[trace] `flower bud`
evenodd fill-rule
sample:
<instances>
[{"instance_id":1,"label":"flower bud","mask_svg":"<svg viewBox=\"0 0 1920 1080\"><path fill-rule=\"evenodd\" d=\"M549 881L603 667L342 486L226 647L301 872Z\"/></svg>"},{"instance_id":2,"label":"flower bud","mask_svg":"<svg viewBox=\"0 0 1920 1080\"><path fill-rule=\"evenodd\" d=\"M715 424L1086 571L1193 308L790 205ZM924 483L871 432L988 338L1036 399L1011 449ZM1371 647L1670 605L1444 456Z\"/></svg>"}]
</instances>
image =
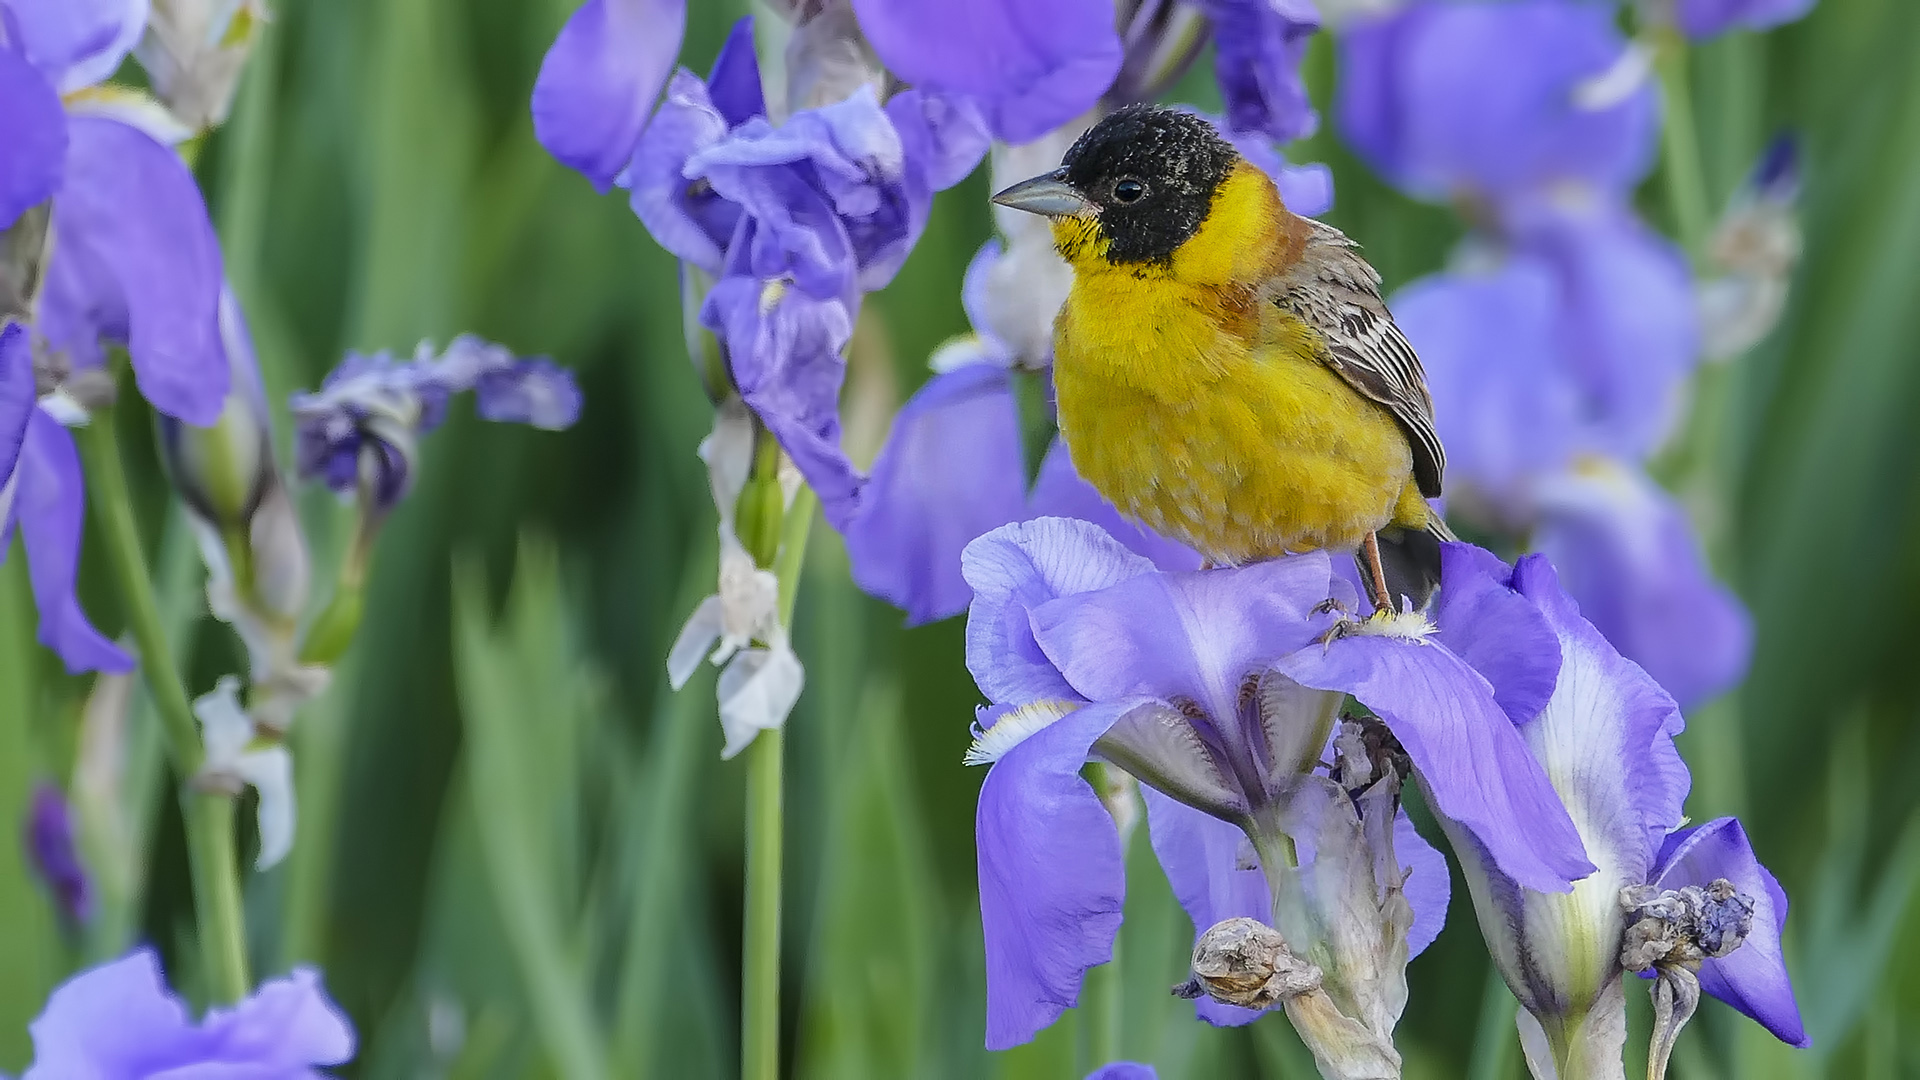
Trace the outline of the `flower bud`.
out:
<instances>
[{"instance_id":1,"label":"flower bud","mask_svg":"<svg viewBox=\"0 0 1920 1080\"><path fill-rule=\"evenodd\" d=\"M1250 917L1236 917L1211 926L1197 941L1192 954L1192 978L1172 991L1177 996L1192 999L1203 993L1223 1003L1245 1008L1266 1009L1295 996L1319 989L1323 977L1319 968L1294 955L1280 932Z\"/></svg>"}]
</instances>

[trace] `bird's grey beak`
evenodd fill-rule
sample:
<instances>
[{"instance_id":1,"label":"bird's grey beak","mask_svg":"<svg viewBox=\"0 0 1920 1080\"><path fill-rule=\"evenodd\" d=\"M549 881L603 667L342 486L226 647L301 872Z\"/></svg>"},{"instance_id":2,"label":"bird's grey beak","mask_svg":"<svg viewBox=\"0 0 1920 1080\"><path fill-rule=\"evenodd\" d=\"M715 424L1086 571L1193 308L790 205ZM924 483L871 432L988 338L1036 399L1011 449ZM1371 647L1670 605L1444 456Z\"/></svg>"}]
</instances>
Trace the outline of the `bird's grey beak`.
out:
<instances>
[{"instance_id":1,"label":"bird's grey beak","mask_svg":"<svg viewBox=\"0 0 1920 1080\"><path fill-rule=\"evenodd\" d=\"M1064 180L1062 170L1056 170L1013 185L991 197L994 203L1052 218L1091 215L1097 212L1097 206Z\"/></svg>"}]
</instances>

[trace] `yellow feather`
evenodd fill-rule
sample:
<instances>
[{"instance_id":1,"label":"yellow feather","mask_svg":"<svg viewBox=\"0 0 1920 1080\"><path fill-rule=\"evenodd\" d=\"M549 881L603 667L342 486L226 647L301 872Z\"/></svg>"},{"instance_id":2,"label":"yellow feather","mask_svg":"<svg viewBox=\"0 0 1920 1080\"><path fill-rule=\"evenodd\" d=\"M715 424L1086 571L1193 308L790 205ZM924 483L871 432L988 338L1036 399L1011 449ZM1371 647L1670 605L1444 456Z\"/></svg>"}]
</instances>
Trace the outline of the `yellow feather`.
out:
<instances>
[{"instance_id":1,"label":"yellow feather","mask_svg":"<svg viewBox=\"0 0 1920 1080\"><path fill-rule=\"evenodd\" d=\"M1386 409L1356 392L1322 362L1327 344L1317 331L1258 296L1259 286L1286 257L1285 212L1265 175L1243 163L1223 184L1202 227L1167 263L1116 265L1105 260L1105 241L1092 221L1065 218L1055 223L1056 244L1075 269L1075 283L1056 325L1055 374L1061 430L1079 472L1124 513L1222 563L1235 564L1318 548L1352 550L1371 532L1389 524L1423 527L1429 513L1412 480L1412 455L1406 436Z\"/></svg>"}]
</instances>

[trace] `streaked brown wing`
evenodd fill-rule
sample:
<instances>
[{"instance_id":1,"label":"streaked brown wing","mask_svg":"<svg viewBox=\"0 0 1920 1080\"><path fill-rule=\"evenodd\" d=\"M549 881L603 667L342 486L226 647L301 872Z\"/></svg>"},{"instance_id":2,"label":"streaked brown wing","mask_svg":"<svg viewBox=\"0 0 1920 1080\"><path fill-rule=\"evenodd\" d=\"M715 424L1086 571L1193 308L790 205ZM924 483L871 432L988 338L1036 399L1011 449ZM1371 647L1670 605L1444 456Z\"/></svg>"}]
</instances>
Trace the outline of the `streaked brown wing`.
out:
<instances>
[{"instance_id":1,"label":"streaked brown wing","mask_svg":"<svg viewBox=\"0 0 1920 1080\"><path fill-rule=\"evenodd\" d=\"M1302 259L1275 282L1274 302L1320 332L1329 345L1322 360L1358 392L1388 408L1407 435L1412 449L1414 476L1423 497L1439 497L1445 469L1445 452L1434 425L1433 406L1419 359L1388 313L1379 293L1379 277L1351 240L1334 228L1306 219L1311 229Z\"/></svg>"}]
</instances>

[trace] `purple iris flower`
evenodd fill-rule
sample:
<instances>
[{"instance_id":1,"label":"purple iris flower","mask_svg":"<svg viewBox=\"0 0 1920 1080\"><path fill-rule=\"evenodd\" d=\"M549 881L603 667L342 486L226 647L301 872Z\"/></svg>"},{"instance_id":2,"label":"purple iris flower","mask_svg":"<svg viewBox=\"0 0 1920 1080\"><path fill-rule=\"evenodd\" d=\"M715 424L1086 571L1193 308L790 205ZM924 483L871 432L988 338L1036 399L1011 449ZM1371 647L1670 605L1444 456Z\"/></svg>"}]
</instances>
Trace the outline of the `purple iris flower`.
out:
<instances>
[{"instance_id":1,"label":"purple iris flower","mask_svg":"<svg viewBox=\"0 0 1920 1080\"><path fill-rule=\"evenodd\" d=\"M586 176L603 192L618 181L632 157L655 101L679 53L686 20L686 0L587 0L568 20L543 61L531 99L536 138L556 159Z\"/></svg>"},{"instance_id":2,"label":"purple iris flower","mask_svg":"<svg viewBox=\"0 0 1920 1080\"><path fill-rule=\"evenodd\" d=\"M58 97L99 83L118 67L144 29L145 4L70 4L60 0L4 0L0 50L0 88L6 91L9 115L0 124L0 225L11 225L24 210L52 196L52 229L59 237L37 303L36 333L74 369L98 368L103 364L102 339L126 343L141 392L159 411L191 423L208 424L219 413L229 379L219 341L217 309L223 269L215 235L191 173L166 144L88 99L76 98L64 111L53 106Z\"/></svg>"},{"instance_id":3,"label":"purple iris flower","mask_svg":"<svg viewBox=\"0 0 1920 1080\"><path fill-rule=\"evenodd\" d=\"M6 558L14 526L20 527L26 550L31 584L39 616L39 640L61 656L69 672L131 670L133 660L94 629L79 605L75 590L84 513L84 487L78 454L69 432L44 408L39 407L29 329L17 323L0 323L0 559Z\"/></svg>"},{"instance_id":4,"label":"purple iris flower","mask_svg":"<svg viewBox=\"0 0 1920 1080\"><path fill-rule=\"evenodd\" d=\"M1122 1061L1109 1064L1095 1070L1085 1080L1157 1080L1157 1072L1151 1065Z\"/></svg>"},{"instance_id":5,"label":"purple iris flower","mask_svg":"<svg viewBox=\"0 0 1920 1080\"><path fill-rule=\"evenodd\" d=\"M453 394L473 390L477 415L486 420L523 423L546 430L562 430L576 422L582 397L570 374L544 358L519 358L507 349L468 335L457 338L438 356L423 342L411 361L396 361L389 353L350 354L327 376L318 392L294 394L291 404L296 426L296 464L300 477L320 480L343 498L362 492L375 516L389 512L412 487L418 437L443 423Z\"/></svg>"},{"instance_id":6,"label":"purple iris flower","mask_svg":"<svg viewBox=\"0 0 1920 1080\"><path fill-rule=\"evenodd\" d=\"M1112 0L1062 0L1041 5L1022 0L979 0L969 3L931 2L927 0L852 0L860 28L888 69L903 81L929 93L957 97L973 103L996 138L1007 143L1026 143L1079 117L1093 107L1112 84L1123 59Z\"/></svg>"},{"instance_id":7,"label":"purple iris flower","mask_svg":"<svg viewBox=\"0 0 1920 1080\"><path fill-rule=\"evenodd\" d=\"M1688 37L1698 40L1716 36L1731 30L1762 30L1799 19L1811 10L1817 0L1670 0L1675 22Z\"/></svg>"},{"instance_id":8,"label":"purple iris flower","mask_svg":"<svg viewBox=\"0 0 1920 1080\"><path fill-rule=\"evenodd\" d=\"M1310 38L1320 27L1320 16L1311 0L1194 0L1212 23L1215 52L1215 70L1231 131L1239 133L1257 133L1279 143L1312 135L1319 123L1298 70Z\"/></svg>"},{"instance_id":9,"label":"purple iris flower","mask_svg":"<svg viewBox=\"0 0 1920 1080\"><path fill-rule=\"evenodd\" d=\"M977 844L989 980L988 1045L994 1049L1025 1041L1074 1003L1083 971L1108 959L1125 891L1114 822L1079 772L1090 756L1130 772L1147 788L1155 849L1199 931L1223 914L1268 917L1258 883L1233 833L1244 833L1271 884L1286 888L1292 852L1307 852L1341 814L1354 823L1355 804L1317 768L1349 692L1372 710L1398 738L1435 805L1475 819L1474 833L1512 873L1544 889L1561 889L1591 871L1572 825L1483 677L1443 646L1422 637L1353 636L1323 642L1335 619L1324 602L1344 592L1323 552L1231 570L1164 574L1086 521L1048 518L1004 527L968 545L962 566L975 595L968 622L968 666L993 705L969 760L992 763L977 810ZM1435 861L1410 854L1404 864L1443 880ZM1427 906L1434 896L1408 889L1407 902ZM1389 831L1411 849L1421 844L1397 826ZM1516 651L1541 645L1515 638Z\"/></svg>"},{"instance_id":10,"label":"purple iris flower","mask_svg":"<svg viewBox=\"0 0 1920 1080\"><path fill-rule=\"evenodd\" d=\"M1690 777L1672 742L1684 723L1673 699L1584 619L1543 555L1524 556L1512 570L1484 550L1451 543L1443 551L1443 587L1434 613L1442 641L1487 676L1507 716L1564 801L1598 870L1565 893L1537 892L1488 860L1485 846L1439 811L1469 884L1484 935L1500 971L1559 1059L1617 1060L1624 1029L1584 1017L1622 1007L1618 986L1625 919L1621 890L1650 883L1666 889L1727 877L1755 907L1747 943L1703 973L1701 986L1765 1023L1778 1036L1797 1045L1804 1037L1777 942L1786 898L1755 861L1737 825L1722 821L1679 833ZM1519 635L1551 648L1513 647Z\"/></svg>"},{"instance_id":11,"label":"purple iris flower","mask_svg":"<svg viewBox=\"0 0 1920 1080\"><path fill-rule=\"evenodd\" d=\"M1606 192L1626 192L1652 164L1659 115L1653 87L1637 85L1612 102L1582 101L1581 88L1619 64L1627 47L1607 6L1547 0L1519 0L1513 3L1417 3L1376 21L1355 23L1341 37L1341 82L1336 109L1341 132L1366 161L1399 186L1428 199L1473 194L1495 200L1568 182L1585 183Z\"/></svg>"},{"instance_id":12,"label":"purple iris flower","mask_svg":"<svg viewBox=\"0 0 1920 1080\"><path fill-rule=\"evenodd\" d=\"M52 892L62 915L73 925L89 920L93 910L93 896L90 878L77 846L70 807L61 789L56 785L44 782L37 785L32 793L24 840L33 865Z\"/></svg>"},{"instance_id":13,"label":"purple iris flower","mask_svg":"<svg viewBox=\"0 0 1920 1080\"><path fill-rule=\"evenodd\" d=\"M40 1016L30 1026L36 1058L21 1080L54 1080L81 1076L106 1080L135 1080L157 1076L243 1076L274 1080L324 1080L318 1069L343 1064L354 1054L354 1035L348 1021L321 988L319 973L305 967L265 984L236 1006L211 1010L197 1023L167 986L158 959L151 950L140 949L119 960L79 973L54 991Z\"/></svg>"}]
</instances>

